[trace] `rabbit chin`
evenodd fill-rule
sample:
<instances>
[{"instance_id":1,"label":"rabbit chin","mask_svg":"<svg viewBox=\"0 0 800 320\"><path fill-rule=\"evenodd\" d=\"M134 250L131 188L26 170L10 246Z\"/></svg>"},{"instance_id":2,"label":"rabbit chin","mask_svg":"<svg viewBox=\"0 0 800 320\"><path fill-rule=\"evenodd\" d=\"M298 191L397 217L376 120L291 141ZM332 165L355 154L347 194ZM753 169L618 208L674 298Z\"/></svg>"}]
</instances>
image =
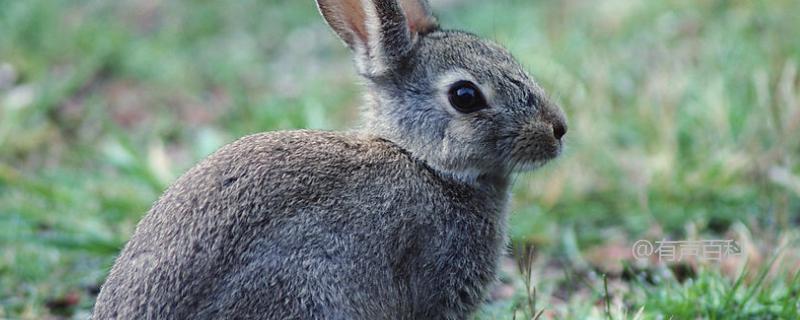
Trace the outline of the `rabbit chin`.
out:
<instances>
[{"instance_id":1,"label":"rabbit chin","mask_svg":"<svg viewBox=\"0 0 800 320\"><path fill-rule=\"evenodd\" d=\"M528 172L533 171L542 167L553 159L540 159L542 160L537 160L521 162L517 163L513 168L513 172L517 173L524 172Z\"/></svg>"},{"instance_id":2,"label":"rabbit chin","mask_svg":"<svg viewBox=\"0 0 800 320\"><path fill-rule=\"evenodd\" d=\"M540 168L551 161L559 156L563 150L563 146L558 146L554 153L541 157L532 158L524 159L519 159L513 163L511 172L527 172L535 170Z\"/></svg>"}]
</instances>

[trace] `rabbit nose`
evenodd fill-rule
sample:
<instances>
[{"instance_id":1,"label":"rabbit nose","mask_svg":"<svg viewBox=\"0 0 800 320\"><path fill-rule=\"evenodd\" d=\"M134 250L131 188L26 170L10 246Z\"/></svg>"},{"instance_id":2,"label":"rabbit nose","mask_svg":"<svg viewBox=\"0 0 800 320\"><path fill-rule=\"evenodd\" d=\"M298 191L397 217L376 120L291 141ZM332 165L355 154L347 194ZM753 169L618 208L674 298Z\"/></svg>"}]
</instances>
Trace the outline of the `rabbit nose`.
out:
<instances>
[{"instance_id":1,"label":"rabbit nose","mask_svg":"<svg viewBox=\"0 0 800 320\"><path fill-rule=\"evenodd\" d=\"M566 134L567 130L566 124L560 121L556 121L552 126L554 137L559 140Z\"/></svg>"}]
</instances>

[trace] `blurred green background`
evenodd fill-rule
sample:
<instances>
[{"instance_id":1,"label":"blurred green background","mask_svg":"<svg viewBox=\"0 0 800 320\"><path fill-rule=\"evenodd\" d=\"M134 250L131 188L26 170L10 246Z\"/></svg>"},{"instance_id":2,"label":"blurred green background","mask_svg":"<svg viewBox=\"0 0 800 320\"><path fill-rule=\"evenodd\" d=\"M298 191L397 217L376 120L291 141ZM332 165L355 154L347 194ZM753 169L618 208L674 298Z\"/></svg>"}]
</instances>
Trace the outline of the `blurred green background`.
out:
<instances>
[{"instance_id":1,"label":"blurred green background","mask_svg":"<svg viewBox=\"0 0 800 320\"><path fill-rule=\"evenodd\" d=\"M565 156L540 171L522 175L515 184L510 230L515 249L534 246L531 272L537 295L526 294L524 271L514 265L512 256L504 260L502 279L477 317L483 319L521 319L541 313L542 318L643 318L647 319L736 318L789 319L799 317L800 215L800 18L800 1L521 1L435 0L431 1L444 27L468 30L506 45L568 114L570 126ZM0 319L87 318L105 274L142 215L170 182L200 159L238 137L255 132L298 128L345 129L358 123L359 89L348 51L326 27L311 0L168 1L158 0L88 1L46 0L0 0ZM630 248L637 239L735 239L743 248L743 255L717 262L694 260L668 264L633 259Z\"/></svg>"}]
</instances>

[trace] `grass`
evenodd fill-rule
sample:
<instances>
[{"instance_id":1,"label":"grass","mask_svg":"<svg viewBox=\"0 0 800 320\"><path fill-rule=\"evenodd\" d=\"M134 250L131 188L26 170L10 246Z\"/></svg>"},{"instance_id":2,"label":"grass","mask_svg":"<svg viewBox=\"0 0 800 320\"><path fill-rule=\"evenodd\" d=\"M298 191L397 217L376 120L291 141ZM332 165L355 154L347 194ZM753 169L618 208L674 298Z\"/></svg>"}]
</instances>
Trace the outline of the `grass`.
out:
<instances>
[{"instance_id":1,"label":"grass","mask_svg":"<svg viewBox=\"0 0 800 320\"><path fill-rule=\"evenodd\" d=\"M800 317L798 269L800 262L800 89L800 22L789 13L800 11L797 1L494 1L433 1L444 25L472 31L507 45L569 115L568 149L562 159L540 171L521 176L515 184L511 232L514 248L536 247L527 267L505 262L500 284L477 317L485 319L560 318L717 319L737 318L788 319ZM312 1L131 1L0 1L0 318L87 318L93 298L115 256L151 203L179 174L223 144L248 133L296 128L339 129L356 125L359 90L348 53L318 17ZM664 240L736 239L744 254L719 262L693 260L672 264L632 259L629 248L637 239Z\"/></svg>"}]
</instances>

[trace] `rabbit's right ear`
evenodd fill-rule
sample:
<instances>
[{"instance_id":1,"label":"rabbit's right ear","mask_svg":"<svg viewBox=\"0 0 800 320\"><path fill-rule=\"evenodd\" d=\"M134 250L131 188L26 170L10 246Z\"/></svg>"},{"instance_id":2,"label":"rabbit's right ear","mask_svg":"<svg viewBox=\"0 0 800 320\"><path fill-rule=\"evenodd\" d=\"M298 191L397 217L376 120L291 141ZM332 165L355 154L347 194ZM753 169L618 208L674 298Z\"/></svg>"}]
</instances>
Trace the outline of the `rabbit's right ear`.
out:
<instances>
[{"instance_id":1,"label":"rabbit's right ear","mask_svg":"<svg viewBox=\"0 0 800 320\"><path fill-rule=\"evenodd\" d=\"M328 24L356 55L356 62L359 73L366 76L378 76L390 70L410 52L418 36L431 31L437 28L436 19L432 16L425 0L316 0L319 10Z\"/></svg>"}]
</instances>

